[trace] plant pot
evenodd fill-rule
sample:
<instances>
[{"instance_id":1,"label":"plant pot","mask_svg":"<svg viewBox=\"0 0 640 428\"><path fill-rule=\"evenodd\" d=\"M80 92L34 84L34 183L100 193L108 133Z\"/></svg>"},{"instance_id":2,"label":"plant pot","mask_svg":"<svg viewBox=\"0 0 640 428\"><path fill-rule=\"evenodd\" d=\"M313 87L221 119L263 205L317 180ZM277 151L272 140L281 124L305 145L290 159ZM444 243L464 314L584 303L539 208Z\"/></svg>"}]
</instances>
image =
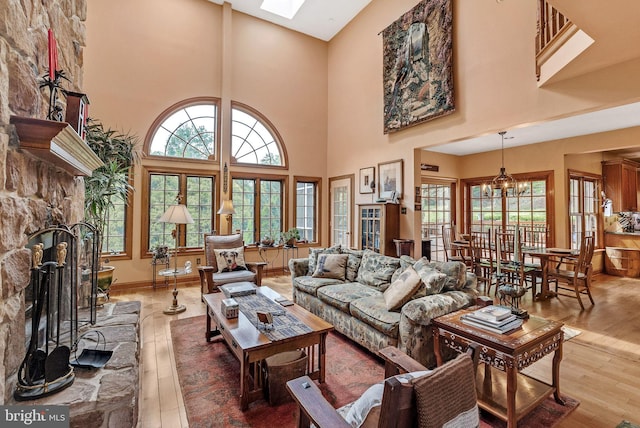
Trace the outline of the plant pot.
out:
<instances>
[{"instance_id":1,"label":"plant pot","mask_svg":"<svg viewBox=\"0 0 640 428\"><path fill-rule=\"evenodd\" d=\"M113 282L113 276L115 268L114 266L103 266L101 270L98 273L98 290L108 295L111 286Z\"/></svg>"},{"instance_id":2,"label":"plant pot","mask_svg":"<svg viewBox=\"0 0 640 428\"><path fill-rule=\"evenodd\" d=\"M285 243L286 246L291 247L295 246L296 242L296 238L289 238Z\"/></svg>"}]
</instances>

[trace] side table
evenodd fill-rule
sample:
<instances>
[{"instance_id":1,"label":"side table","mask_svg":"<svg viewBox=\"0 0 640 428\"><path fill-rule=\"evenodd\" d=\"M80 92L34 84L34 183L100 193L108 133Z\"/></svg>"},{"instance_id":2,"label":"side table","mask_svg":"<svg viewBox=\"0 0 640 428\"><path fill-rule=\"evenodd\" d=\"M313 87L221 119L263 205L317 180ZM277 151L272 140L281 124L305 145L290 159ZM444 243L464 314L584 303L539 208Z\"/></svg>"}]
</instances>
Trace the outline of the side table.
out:
<instances>
[{"instance_id":1,"label":"side table","mask_svg":"<svg viewBox=\"0 0 640 428\"><path fill-rule=\"evenodd\" d=\"M288 262L292 257L293 255L293 258L298 258L298 247L294 245L290 246L284 245L282 254L283 258L283 273L289 272L288 266Z\"/></svg>"},{"instance_id":2,"label":"side table","mask_svg":"<svg viewBox=\"0 0 640 428\"><path fill-rule=\"evenodd\" d=\"M270 264L272 271L274 268L274 263L278 256L280 252L281 246L268 246L258 245L258 253L262 261L266 264L267 270L264 274L268 274L269 266Z\"/></svg>"},{"instance_id":3,"label":"side table","mask_svg":"<svg viewBox=\"0 0 640 428\"><path fill-rule=\"evenodd\" d=\"M155 291L157 284L157 272L158 266L164 265L164 270L170 269L170 258L168 255L163 257L153 257L151 263L153 268L152 285ZM164 275L164 287L168 287L168 276Z\"/></svg>"},{"instance_id":4,"label":"side table","mask_svg":"<svg viewBox=\"0 0 640 428\"><path fill-rule=\"evenodd\" d=\"M530 316L521 327L507 334L496 334L464 324L460 319L461 315L471 312L474 308L458 311L433 319L434 350L438 365L442 364L441 346L445 346L460 353L465 352L470 345L477 345L478 362L484 364L484 370L477 369L476 384L479 407L507 422L508 428L516 428L518 420L532 410L553 392L556 402L565 405L560 395L559 376L563 338L562 323L534 316ZM539 360L553 351L552 384L548 384L519 373L522 369Z\"/></svg>"}]
</instances>

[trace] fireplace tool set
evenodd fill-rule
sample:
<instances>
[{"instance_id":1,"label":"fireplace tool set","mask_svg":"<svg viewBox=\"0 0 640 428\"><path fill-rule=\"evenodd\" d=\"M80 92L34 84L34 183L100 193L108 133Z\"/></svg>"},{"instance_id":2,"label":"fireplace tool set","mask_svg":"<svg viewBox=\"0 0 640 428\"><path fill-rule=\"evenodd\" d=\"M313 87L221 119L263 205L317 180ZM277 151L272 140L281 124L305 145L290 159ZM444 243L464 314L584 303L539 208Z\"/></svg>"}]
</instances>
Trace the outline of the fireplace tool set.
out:
<instances>
[{"instance_id":1,"label":"fireplace tool set","mask_svg":"<svg viewBox=\"0 0 640 428\"><path fill-rule=\"evenodd\" d=\"M31 236L27 246L31 251L31 265L30 284L25 290L26 353L17 373L18 380L13 397L18 401L34 400L60 391L73 384L75 377L73 365L86 368L102 367L111 355L111 351L106 351L106 341L102 332L97 332L99 345L101 337L104 342L103 350L84 350L78 357L78 323L94 324L96 319L98 254L96 242L99 238L94 227L85 223L79 223L71 227L59 226L44 229ZM70 364L70 358L72 351L75 357Z\"/></svg>"}]
</instances>

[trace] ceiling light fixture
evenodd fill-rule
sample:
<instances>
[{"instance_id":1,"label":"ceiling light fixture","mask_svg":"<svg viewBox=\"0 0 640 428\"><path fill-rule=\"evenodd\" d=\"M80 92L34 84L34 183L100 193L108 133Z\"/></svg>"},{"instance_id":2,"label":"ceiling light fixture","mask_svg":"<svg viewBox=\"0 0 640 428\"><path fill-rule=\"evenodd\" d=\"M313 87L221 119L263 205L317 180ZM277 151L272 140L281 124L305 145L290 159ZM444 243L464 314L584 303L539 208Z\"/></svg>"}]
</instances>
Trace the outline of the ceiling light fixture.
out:
<instances>
[{"instance_id":1,"label":"ceiling light fixture","mask_svg":"<svg viewBox=\"0 0 640 428\"><path fill-rule=\"evenodd\" d=\"M482 184L482 190L485 197L501 197L506 196L508 197L519 196L525 193L528 189L528 183L523 183L519 184L513 176L507 173L504 164L504 142L506 131L502 131L498 133L501 137L501 152L502 160L500 172L489 184ZM494 192L500 189L499 193Z\"/></svg>"},{"instance_id":2,"label":"ceiling light fixture","mask_svg":"<svg viewBox=\"0 0 640 428\"><path fill-rule=\"evenodd\" d=\"M288 19L292 19L306 0L263 0L262 4L260 8L268 12L284 17Z\"/></svg>"}]
</instances>

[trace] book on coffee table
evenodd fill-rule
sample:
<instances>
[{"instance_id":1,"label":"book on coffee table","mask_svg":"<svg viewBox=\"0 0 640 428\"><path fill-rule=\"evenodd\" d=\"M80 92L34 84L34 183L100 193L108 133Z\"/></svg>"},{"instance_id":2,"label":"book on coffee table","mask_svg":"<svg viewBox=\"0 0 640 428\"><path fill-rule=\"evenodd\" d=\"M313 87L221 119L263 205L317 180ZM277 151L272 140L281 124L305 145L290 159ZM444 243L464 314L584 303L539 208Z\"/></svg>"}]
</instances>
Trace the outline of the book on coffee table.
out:
<instances>
[{"instance_id":1,"label":"book on coffee table","mask_svg":"<svg viewBox=\"0 0 640 428\"><path fill-rule=\"evenodd\" d=\"M496 322L504 320L512 316L512 312L510 307L504 306L494 305L490 305L472 312L470 315L475 318Z\"/></svg>"},{"instance_id":2,"label":"book on coffee table","mask_svg":"<svg viewBox=\"0 0 640 428\"><path fill-rule=\"evenodd\" d=\"M460 317L460 321L467 325L500 334L508 332L522 326L523 320L513 315L501 321L490 321L476 318L471 314L466 314Z\"/></svg>"}]
</instances>

